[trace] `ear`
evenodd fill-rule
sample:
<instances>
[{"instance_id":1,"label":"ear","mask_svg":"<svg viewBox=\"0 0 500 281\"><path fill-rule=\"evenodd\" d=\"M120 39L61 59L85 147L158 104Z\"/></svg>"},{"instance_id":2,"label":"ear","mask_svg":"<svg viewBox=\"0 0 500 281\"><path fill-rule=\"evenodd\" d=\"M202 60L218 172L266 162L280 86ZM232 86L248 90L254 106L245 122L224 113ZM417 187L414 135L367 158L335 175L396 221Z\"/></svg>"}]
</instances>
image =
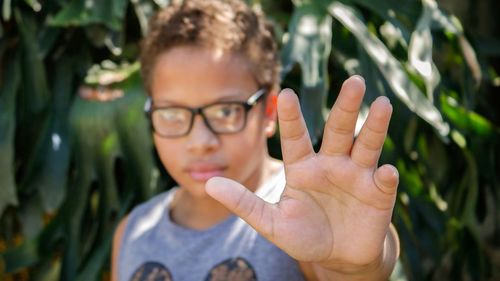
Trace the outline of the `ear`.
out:
<instances>
[{"instance_id":1,"label":"ear","mask_svg":"<svg viewBox=\"0 0 500 281\"><path fill-rule=\"evenodd\" d=\"M279 91L278 89L273 89L267 94L265 105L266 105L265 112L266 123L264 128L267 138L271 137L275 134L276 130L277 118L277 98Z\"/></svg>"}]
</instances>

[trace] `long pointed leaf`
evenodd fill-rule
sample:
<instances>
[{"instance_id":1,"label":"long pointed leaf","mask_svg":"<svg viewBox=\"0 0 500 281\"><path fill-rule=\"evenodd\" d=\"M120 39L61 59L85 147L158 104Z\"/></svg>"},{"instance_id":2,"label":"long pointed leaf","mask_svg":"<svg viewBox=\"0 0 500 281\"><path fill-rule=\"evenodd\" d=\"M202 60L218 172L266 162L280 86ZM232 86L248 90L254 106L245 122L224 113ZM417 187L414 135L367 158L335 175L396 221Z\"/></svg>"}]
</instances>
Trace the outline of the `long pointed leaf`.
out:
<instances>
[{"instance_id":1,"label":"long pointed leaf","mask_svg":"<svg viewBox=\"0 0 500 281\"><path fill-rule=\"evenodd\" d=\"M440 29L450 34L454 34L458 39L459 44L464 58L472 74L476 87L480 84L482 77L482 71L475 51L465 36L462 26L460 22L456 17L452 15L448 15L441 9L436 5L430 5L429 8L430 8L433 21L432 22L432 29ZM425 0L431 2L435 2L432 0Z\"/></svg>"},{"instance_id":2,"label":"long pointed leaf","mask_svg":"<svg viewBox=\"0 0 500 281\"><path fill-rule=\"evenodd\" d=\"M402 38L406 45L409 43L411 33L407 24L409 22L413 22L418 16L420 0L387 0L383 1L363 0L342 0L341 2L352 5L355 4L365 8L384 19L398 29L402 36ZM333 1L329 0L330 4L336 0Z\"/></svg>"},{"instance_id":3,"label":"long pointed leaf","mask_svg":"<svg viewBox=\"0 0 500 281\"><path fill-rule=\"evenodd\" d=\"M128 85L123 85L125 95L118 103L119 109L117 113L117 130L119 135L124 161L127 169L136 173L127 173L128 176L127 181L133 184L135 192L139 188L139 198L144 199L149 198L157 192L157 188L154 175L159 174L154 163L153 152L153 144L148 122L143 113L143 107L145 100L145 91L142 85L138 69L127 81Z\"/></svg>"},{"instance_id":4,"label":"long pointed leaf","mask_svg":"<svg viewBox=\"0 0 500 281\"><path fill-rule=\"evenodd\" d=\"M153 6L149 1L143 0L137 0L135 1L131 1L140 26L142 35L144 36L147 34L148 28L148 20L151 16L153 12L154 11Z\"/></svg>"},{"instance_id":5,"label":"long pointed leaf","mask_svg":"<svg viewBox=\"0 0 500 281\"><path fill-rule=\"evenodd\" d=\"M324 122L324 118L323 109L325 108L328 85L328 75L327 64L331 48L332 28L332 18L328 14L320 13L317 7L310 5L296 7L290 26L290 38L282 53L283 71L282 77L288 72L296 62L300 64L302 73L302 83L300 93L301 105L306 122L313 144L317 142L323 128Z\"/></svg>"},{"instance_id":6,"label":"long pointed leaf","mask_svg":"<svg viewBox=\"0 0 500 281\"><path fill-rule=\"evenodd\" d=\"M15 10L15 17L20 31L21 45L23 51L22 62L23 62L22 67L23 80L22 87L23 93L22 100L29 100L27 111L27 114L30 115L30 120L33 114L40 113L45 107L49 99L49 93L47 79L47 75L42 61L40 57L36 38L37 28L36 23L32 15L28 15L22 14L19 10Z\"/></svg>"},{"instance_id":7,"label":"long pointed leaf","mask_svg":"<svg viewBox=\"0 0 500 281\"><path fill-rule=\"evenodd\" d=\"M4 21L9 21L11 16L11 0L4 0L2 6L2 17Z\"/></svg>"},{"instance_id":8,"label":"long pointed leaf","mask_svg":"<svg viewBox=\"0 0 500 281\"><path fill-rule=\"evenodd\" d=\"M432 103L434 100L434 91L440 80L440 74L432 59L433 51L433 41L430 29L432 22L433 13L437 7L437 3L432 0L422 0L423 8L422 14L417 24L416 30L412 33L408 51L409 61L414 70L422 77L425 82L427 96Z\"/></svg>"},{"instance_id":9,"label":"long pointed leaf","mask_svg":"<svg viewBox=\"0 0 500 281\"><path fill-rule=\"evenodd\" d=\"M354 9L343 4L337 2L332 4L329 8L330 13L350 31L364 48L368 54L376 64L390 86L395 95L411 110L429 123L438 131L441 136L446 137L449 132L449 125L443 119L438 109L433 105L410 79L401 64L390 52L381 41L368 31L367 27L355 12Z\"/></svg>"},{"instance_id":10,"label":"long pointed leaf","mask_svg":"<svg viewBox=\"0 0 500 281\"><path fill-rule=\"evenodd\" d=\"M67 176L67 172L69 168L70 154L68 124L69 107L70 97L72 93L72 64L69 58L60 59L55 71L54 93L51 113L48 130L44 136L45 141L38 154L38 159L41 168L36 170L34 175L34 179L31 184L36 185L40 193L45 210L50 213L54 212L60 205L65 195L65 189Z\"/></svg>"},{"instance_id":11,"label":"long pointed leaf","mask_svg":"<svg viewBox=\"0 0 500 281\"><path fill-rule=\"evenodd\" d=\"M20 82L20 77L19 56L16 55L6 61L6 70L0 78L0 133L0 187L2 191L0 197L0 216L8 204L17 205L18 201L16 193L16 189L14 165L14 145L16 97Z\"/></svg>"}]
</instances>

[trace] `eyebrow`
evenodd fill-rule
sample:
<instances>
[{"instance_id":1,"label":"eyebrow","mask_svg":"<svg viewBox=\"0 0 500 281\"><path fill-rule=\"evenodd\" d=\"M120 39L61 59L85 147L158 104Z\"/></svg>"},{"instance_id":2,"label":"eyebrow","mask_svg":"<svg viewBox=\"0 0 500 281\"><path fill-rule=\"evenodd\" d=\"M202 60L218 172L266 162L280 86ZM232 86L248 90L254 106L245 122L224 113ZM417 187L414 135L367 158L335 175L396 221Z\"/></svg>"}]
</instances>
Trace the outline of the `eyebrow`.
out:
<instances>
[{"instance_id":1,"label":"eyebrow","mask_svg":"<svg viewBox=\"0 0 500 281\"><path fill-rule=\"evenodd\" d=\"M243 94L245 94L244 91L240 90L235 90L237 91L227 91L231 93L230 94L222 96L217 99L212 101L205 104L203 105L207 105L219 102L231 102L233 101L238 102L245 101L251 96L247 97L242 97ZM160 107L167 106L188 106L185 104L166 99L153 99L151 96L151 99L155 105ZM250 94L255 94L253 93L259 90L257 90L253 92Z\"/></svg>"}]
</instances>

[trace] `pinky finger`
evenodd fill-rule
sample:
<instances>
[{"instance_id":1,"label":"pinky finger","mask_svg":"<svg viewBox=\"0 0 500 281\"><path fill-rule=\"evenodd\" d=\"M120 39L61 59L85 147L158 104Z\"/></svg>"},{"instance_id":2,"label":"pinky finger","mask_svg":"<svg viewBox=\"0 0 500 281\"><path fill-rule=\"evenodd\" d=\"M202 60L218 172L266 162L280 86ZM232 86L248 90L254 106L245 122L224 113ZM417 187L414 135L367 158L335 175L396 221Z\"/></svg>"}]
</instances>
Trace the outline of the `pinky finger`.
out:
<instances>
[{"instance_id":1,"label":"pinky finger","mask_svg":"<svg viewBox=\"0 0 500 281\"><path fill-rule=\"evenodd\" d=\"M380 167L375 171L374 176L374 181L378 189L383 193L389 195L395 195L399 181L399 174L397 169L392 165L387 164Z\"/></svg>"}]
</instances>

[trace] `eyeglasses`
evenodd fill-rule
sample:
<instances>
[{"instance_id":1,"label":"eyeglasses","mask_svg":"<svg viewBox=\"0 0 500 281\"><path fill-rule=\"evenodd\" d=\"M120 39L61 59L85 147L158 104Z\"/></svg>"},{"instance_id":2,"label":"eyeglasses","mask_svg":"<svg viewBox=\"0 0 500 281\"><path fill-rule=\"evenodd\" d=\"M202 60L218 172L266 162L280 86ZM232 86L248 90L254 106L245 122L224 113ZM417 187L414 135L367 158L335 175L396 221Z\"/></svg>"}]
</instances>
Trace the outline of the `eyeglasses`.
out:
<instances>
[{"instance_id":1,"label":"eyeglasses","mask_svg":"<svg viewBox=\"0 0 500 281\"><path fill-rule=\"evenodd\" d=\"M215 134L230 134L239 132L245 128L247 119L248 112L265 96L266 90L261 88L244 102L228 101L217 102L202 107L192 108L181 106L175 106L155 107L151 98L147 99L144 110L150 120L153 129L155 133L162 137L169 138L181 137L189 134L193 126L194 120L196 115L201 115L206 126Z\"/></svg>"}]
</instances>

